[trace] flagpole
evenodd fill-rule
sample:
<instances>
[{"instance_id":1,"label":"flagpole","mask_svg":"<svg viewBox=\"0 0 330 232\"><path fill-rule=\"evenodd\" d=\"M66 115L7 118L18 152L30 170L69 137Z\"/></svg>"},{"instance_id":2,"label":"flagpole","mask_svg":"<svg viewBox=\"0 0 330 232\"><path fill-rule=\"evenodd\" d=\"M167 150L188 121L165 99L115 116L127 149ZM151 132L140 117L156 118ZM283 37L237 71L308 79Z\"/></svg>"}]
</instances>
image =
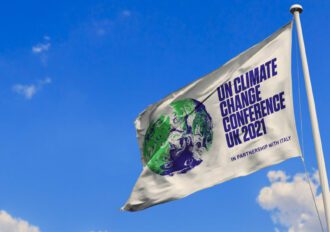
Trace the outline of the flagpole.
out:
<instances>
[{"instance_id":1,"label":"flagpole","mask_svg":"<svg viewBox=\"0 0 330 232\"><path fill-rule=\"evenodd\" d=\"M300 19L300 14L303 10L302 6L298 4L291 5L290 11L294 16L296 24L296 28L298 36L299 45L303 71L304 75L305 84L308 100L309 109L312 127L312 129L317 160L320 178L321 185L323 194L323 200L328 231L330 231L330 210L329 205L330 201L329 196L329 188L327 175L322 146L317 117L314 99L311 82L310 80L310 76L307 59L304 42L301 24Z\"/></svg>"}]
</instances>

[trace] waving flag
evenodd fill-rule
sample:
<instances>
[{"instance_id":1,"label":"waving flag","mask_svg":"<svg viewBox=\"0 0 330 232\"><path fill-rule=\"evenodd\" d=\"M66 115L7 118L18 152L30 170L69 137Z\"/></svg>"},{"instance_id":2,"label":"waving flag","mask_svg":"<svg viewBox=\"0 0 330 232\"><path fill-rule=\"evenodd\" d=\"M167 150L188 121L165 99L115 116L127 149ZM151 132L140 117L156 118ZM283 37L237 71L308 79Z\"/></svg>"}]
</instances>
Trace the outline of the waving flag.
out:
<instances>
[{"instance_id":1,"label":"waving flag","mask_svg":"<svg viewBox=\"0 0 330 232\"><path fill-rule=\"evenodd\" d=\"M149 107L139 115L135 122L140 150L142 155L143 169L130 197L123 210L136 211L161 203L181 198L199 190L215 185L234 178L247 175L260 169L300 155L300 150L294 118L291 83L291 57L292 23L289 23L265 40L244 52L213 72L183 88L171 94L159 102Z\"/></svg>"}]
</instances>

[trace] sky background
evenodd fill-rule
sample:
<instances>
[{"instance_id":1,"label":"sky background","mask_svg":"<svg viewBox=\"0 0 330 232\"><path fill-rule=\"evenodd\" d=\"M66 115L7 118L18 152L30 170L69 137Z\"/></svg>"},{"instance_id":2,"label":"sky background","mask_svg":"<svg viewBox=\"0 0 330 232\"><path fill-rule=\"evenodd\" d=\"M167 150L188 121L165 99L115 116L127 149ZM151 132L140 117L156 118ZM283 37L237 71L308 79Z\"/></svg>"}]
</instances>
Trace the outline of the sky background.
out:
<instances>
[{"instance_id":1,"label":"sky background","mask_svg":"<svg viewBox=\"0 0 330 232\"><path fill-rule=\"evenodd\" d=\"M297 158L262 170L246 177L235 179L212 188L201 191L183 199L154 207L137 213L120 212L120 208L126 201L142 169L133 123L138 114L149 105L217 68L227 61L265 38L292 19L289 9L293 1L250 1L174 0L163 1L139 0L103 1L99 0L13 1L2 2L0 12L0 138L0 230L5 232L34 232L102 232L151 231L213 231L234 232L296 231L320 231L305 178L298 173L304 172L301 160ZM329 60L328 56L330 52L329 1L303 1L304 12L301 16L327 167L330 168L329 151L330 125ZM307 165L312 179L312 186L317 191L317 203L321 206L318 180L315 171L317 167L304 88L302 84L303 139ZM296 109L298 113L297 91L296 38L294 30L293 51L293 80ZM297 125L301 121L296 113Z\"/></svg>"}]
</instances>

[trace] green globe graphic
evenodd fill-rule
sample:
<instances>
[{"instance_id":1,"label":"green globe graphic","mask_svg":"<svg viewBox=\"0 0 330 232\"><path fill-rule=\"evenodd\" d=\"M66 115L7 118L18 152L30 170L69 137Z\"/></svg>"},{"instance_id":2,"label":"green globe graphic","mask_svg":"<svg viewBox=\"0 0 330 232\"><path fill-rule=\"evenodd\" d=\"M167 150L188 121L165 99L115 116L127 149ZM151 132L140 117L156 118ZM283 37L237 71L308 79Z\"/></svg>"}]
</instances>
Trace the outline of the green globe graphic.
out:
<instances>
[{"instance_id":1,"label":"green globe graphic","mask_svg":"<svg viewBox=\"0 0 330 232\"><path fill-rule=\"evenodd\" d=\"M203 153L209 149L212 143L213 136L212 127L212 119L206 110L204 105L196 100L192 99L184 99L175 101L170 104L170 113L161 116L150 124L146 133L143 146L143 155L146 163L150 170L160 175L170 175L186 173L202 162Z\"/></svg>"}]
</instances>

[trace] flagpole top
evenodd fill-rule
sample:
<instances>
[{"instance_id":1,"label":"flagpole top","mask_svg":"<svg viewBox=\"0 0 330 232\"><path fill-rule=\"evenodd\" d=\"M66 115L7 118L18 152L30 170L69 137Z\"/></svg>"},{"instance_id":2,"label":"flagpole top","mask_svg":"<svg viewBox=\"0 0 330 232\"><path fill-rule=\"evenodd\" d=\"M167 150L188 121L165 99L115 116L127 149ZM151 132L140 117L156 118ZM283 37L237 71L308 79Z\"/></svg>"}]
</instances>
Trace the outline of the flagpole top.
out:
<instances>
[{"instance_id":1,"label":"flagpole top","mask_svg":"<svg viewBox=\"0 0 330 232\"><path fill-rule=\"evenodd\" d=\"M297 12L302 13L303 9L303 7L299 4L295 4L291 6L290 9L290 11L293 15L295 11L299 11Z\"/></svg>"}]
</instances>

